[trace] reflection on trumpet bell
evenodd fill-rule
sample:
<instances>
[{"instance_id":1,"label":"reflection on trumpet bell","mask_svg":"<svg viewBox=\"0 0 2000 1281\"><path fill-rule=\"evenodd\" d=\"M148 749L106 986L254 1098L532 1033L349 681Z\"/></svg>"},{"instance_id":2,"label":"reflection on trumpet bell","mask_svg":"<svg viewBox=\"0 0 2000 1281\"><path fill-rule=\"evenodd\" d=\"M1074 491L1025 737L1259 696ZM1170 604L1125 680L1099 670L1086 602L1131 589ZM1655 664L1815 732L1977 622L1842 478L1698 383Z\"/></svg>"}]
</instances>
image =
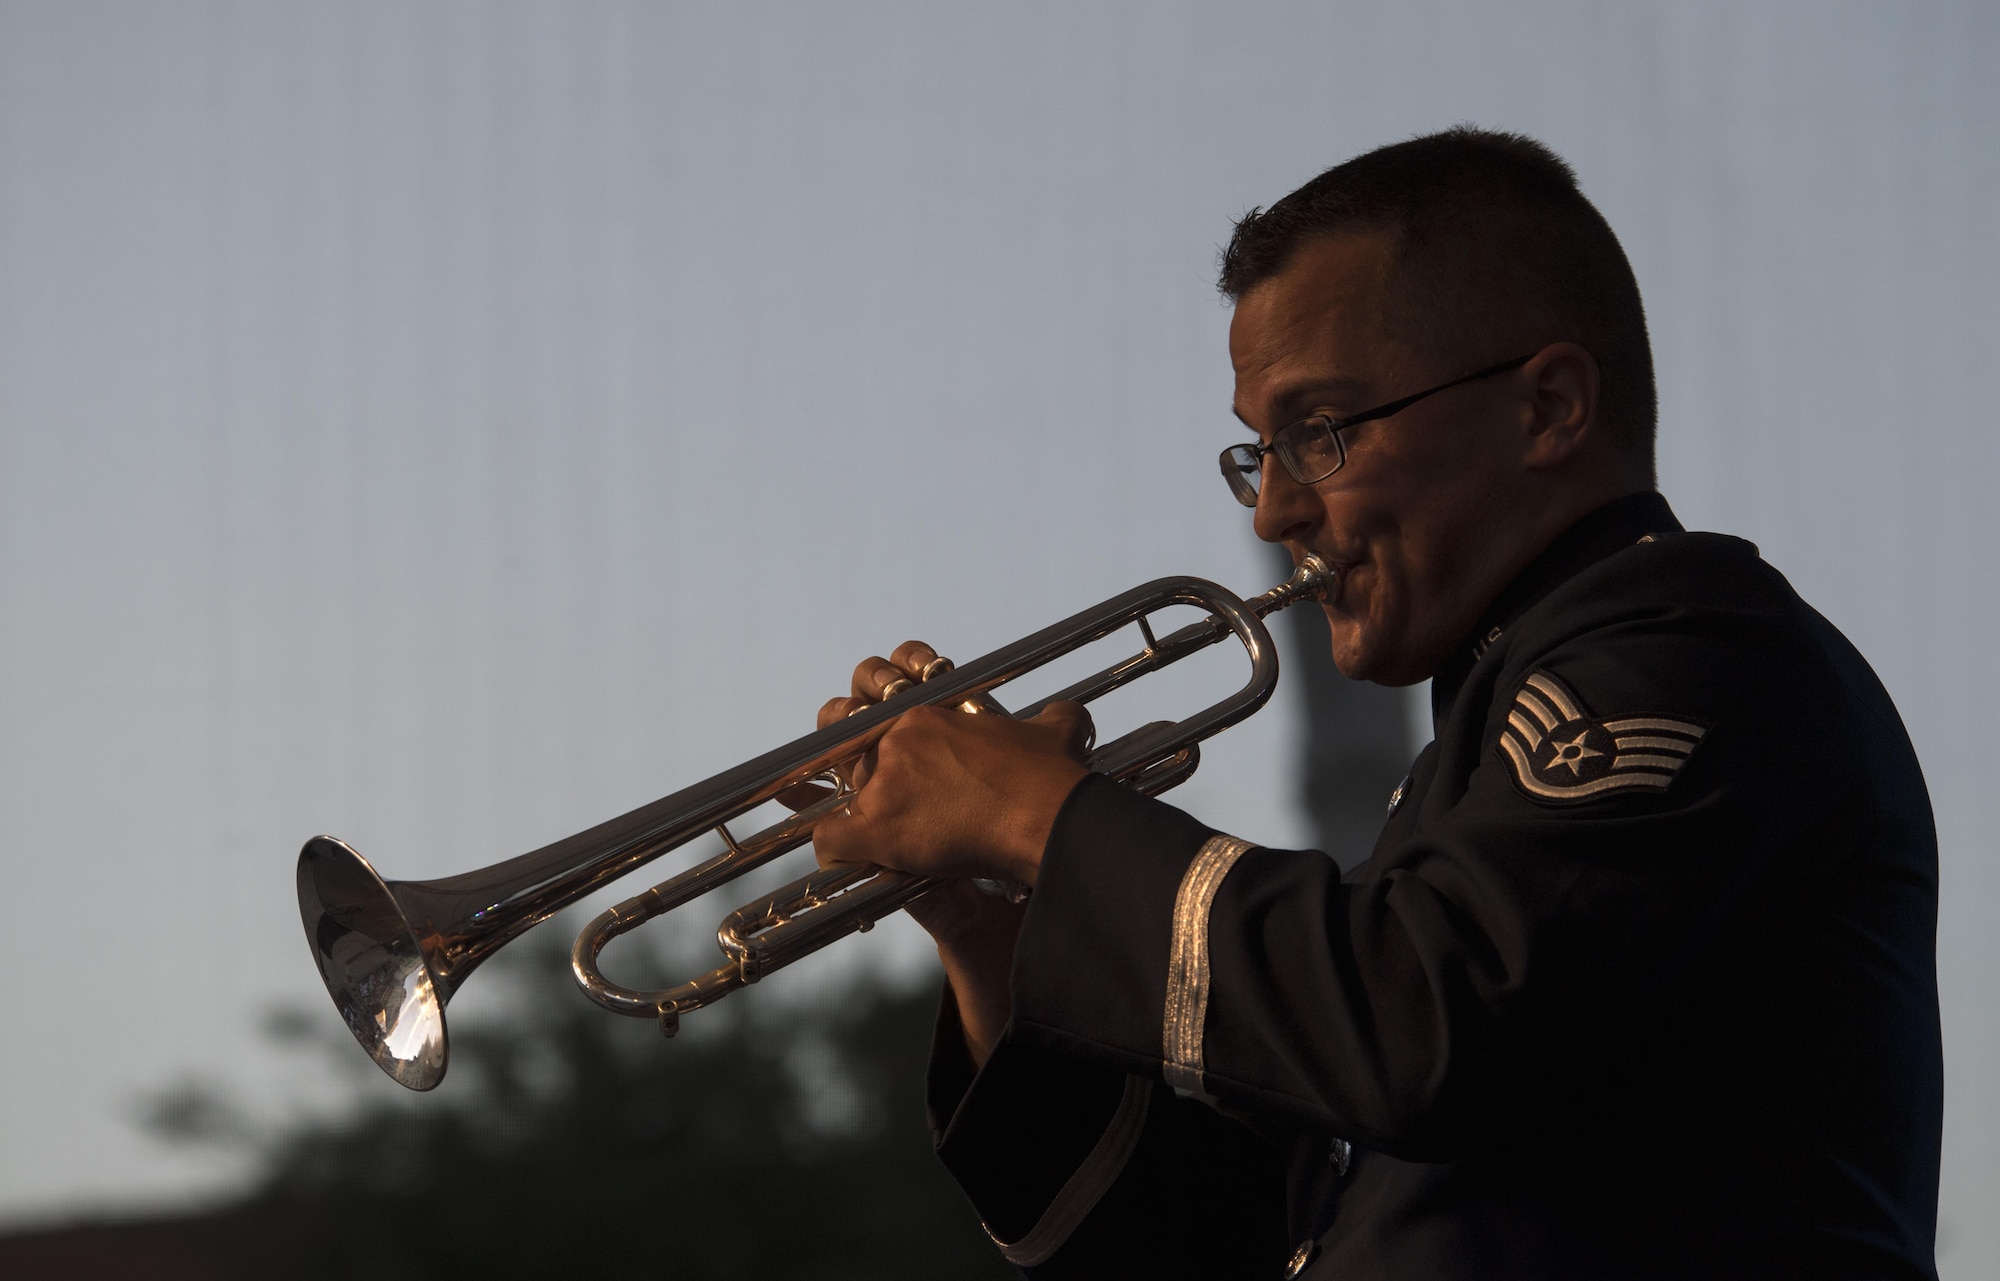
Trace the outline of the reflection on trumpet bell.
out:
<instances>
[{"instance_id":1,"label":"reflection on trumpet bell","mask_svg":"<svg viewBox=\"0 0 2000 1281\"><path fill-rule=\"evenodd\" d=\"M1299 601L1325 599L1337 581L1333 569L1310 553L1288 581L1247 602L1211 582L1182 576L1149 582L959 668L941 660L873 706L700 783L541 849L457 876L422 882L385 882L351 846L326 835L307 841L298 862L299 905L313 957L342 1016L361 1045L392 1080L425 1091L441 1081L449 1061L444 1006L474 968L511 939L623 874L710 832L722 838L723 851L601 914L578 936L571 955L576 982L593 1001L615 1012L656 1019L670 1036L683 1016L899 909L930 888L928 880L866 865L824 867L728 915L717 932L725 963L675 988L653 991L623 988L603 977L598 960L609 941L809 842L816 822L849 800L838 768L864 755L902 712L933 704L1003 713L991 691L1128 625L1137 626L1144 649L1012 715L1031 718L1056 700L1087 703L1230 637L1242 643L1252 669L1245 685L1184 720L1154 722L1090 752L1088 767L1152 795L1183 782L1199 766L1199 742L1243 720L1265 704L1277 680L1279 662L1262 617ZM740 840L727 824L791 788L817 779L835 783L834 794ZM1173 606L1200 607L1206 618L1156 638L1148 615Z\"/></svg>"},{"instance_id":2,"label":"reflection on trumpet bell","mask_svg":"<svg viewBox=\"0 0 2000 1281\"><path fill-rule=\"evenodd\" d=\"M397 1082L415 1090L431 1089L443 1076L449 1055L443 1008L450 992L441 992L395 892L354 849L335 838L320 835L307 842L300 856L297 875L300 904L315 960L342 1017L364 1049Z\"/></svg>"}]
</instances>

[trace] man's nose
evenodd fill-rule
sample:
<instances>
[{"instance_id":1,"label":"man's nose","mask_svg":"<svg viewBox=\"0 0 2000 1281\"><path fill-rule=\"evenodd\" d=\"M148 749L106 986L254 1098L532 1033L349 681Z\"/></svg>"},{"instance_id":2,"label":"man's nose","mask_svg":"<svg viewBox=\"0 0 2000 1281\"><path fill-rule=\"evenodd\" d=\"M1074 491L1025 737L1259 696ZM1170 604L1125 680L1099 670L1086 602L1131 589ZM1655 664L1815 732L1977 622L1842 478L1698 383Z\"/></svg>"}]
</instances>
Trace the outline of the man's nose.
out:
<instances>
[{"instance_id":1,"label":"man's nose","mask_svg":"<svg viewBox=\"0 0 2000 1281\"><path fill-rule=\"evenodd\" d=\"M1268 542L1309 542L1322 515L1322 509L1313 490L1296 482L1275 456L1267 456L1264 462L1253 524L1258 537Z\"/></svg>"}]
</instances>

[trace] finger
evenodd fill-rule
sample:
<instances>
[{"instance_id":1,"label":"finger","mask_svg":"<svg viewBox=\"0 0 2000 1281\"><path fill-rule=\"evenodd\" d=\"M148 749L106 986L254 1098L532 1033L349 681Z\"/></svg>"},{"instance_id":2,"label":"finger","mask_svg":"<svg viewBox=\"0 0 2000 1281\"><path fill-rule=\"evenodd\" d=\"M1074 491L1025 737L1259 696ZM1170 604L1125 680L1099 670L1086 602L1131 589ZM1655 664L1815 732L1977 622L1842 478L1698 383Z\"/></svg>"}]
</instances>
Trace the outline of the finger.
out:
<instances>
[{"instance_id":1,"label":"finger","mask_svg":"<svg viewBox=\"0 0 2000 1281\"><path fill-rule=\"evenodd\" d=\"M892 653L890 661L911 679L920 682L927 679L927 671L939 660L939 656L931 646L919 640L911 640L903 643Z\"/></svg>"},{"instance_id":2,"label":"finger","mask_svg":"<svg viewBox=\"0 0 2000 1281\"><path fill-rule=\"evenodd\" d=\"M1074 758L1080 759L1088 753L1095 741L1095 724L1086 706L1078 702L1066 700L1052 703L1032 719L1031 723L1047 725L1064 733L1064 747Z\"/></svg>"},{"instance_id":3,"label":"finger","mask_svg":"<svg viewBox=\"0 0 2000 1281\"><path fill-rule=\"evenodd\" d=\"M875 705L872 700L859 697L843 697L829 700L822 707L818 715L818 724L821 729ZM872 749L860 756L837 762L832 770L848 790L856 790L863 784L872 768L874 753Z\"/></svg>"},{"instance_id":4,"label":"finger","mask_svg":"<svg viewBox=\"0 0 2000 1281\"><path fill-rule=\"evenodd\" d=\"M832 852L840 846L842 819L838 816L828 816L820 820L814 827L812 842L816 863L822 867L840 860Z\"/></svg>"},{"instance_id":5,"label":"finger","mask_svg":"<svg viewBox=\"0 0 2000 1281\"><path fill-rule=\"evenodd\" d=\"M857 697L879 702L895 682L906 682L912 679L910 675L880 656L867 659L855 669L852 685L852 693Z\"/></svg>"},{"instance_id":6,"label":"finger","mask_svg":"<svg viewBox=\"0 0 2000 1281\"><path fill-rule=\"evenodd\" d=\"M874 771L876 762L876 752L872 749L858 757L838 763L834 767L835 773L848 791L856 793L864 786Z\"/></svg>"},{"instance_id":7,"label":"finger","mask_svg":"<svg viewBox=\"0 0 2000 1281\"><path fill-rule=\"evenodd\" d=\"M870 705L869 700L849 697L836 697L824 703L817 714L816 727L822 729Z\"/></svg>"},{"instance_id":8,"label":"finger","mask_svg":"<svg viewBox=\"0 0 2000 1281\"><path fill-rule=\"evenodd\" d=\"M878 656L872 656L859 662L853 670L850 686L850 692L854 697L872 700L876 699L879 682L874 673L888 661Z\"/></svg>"},{"instance_id":9,"label":"finger","mask_svg":"<svg viewBox=\"0 0 2000 1281\"><path fill-rule=\"evenodd\" d=\"M864 843L860 828L862 820L851 813L837 813L821 819L814 825L813 842L816 861L821 867L831 864L866 861L860 852Z\"/></svg>"}]
</instances>

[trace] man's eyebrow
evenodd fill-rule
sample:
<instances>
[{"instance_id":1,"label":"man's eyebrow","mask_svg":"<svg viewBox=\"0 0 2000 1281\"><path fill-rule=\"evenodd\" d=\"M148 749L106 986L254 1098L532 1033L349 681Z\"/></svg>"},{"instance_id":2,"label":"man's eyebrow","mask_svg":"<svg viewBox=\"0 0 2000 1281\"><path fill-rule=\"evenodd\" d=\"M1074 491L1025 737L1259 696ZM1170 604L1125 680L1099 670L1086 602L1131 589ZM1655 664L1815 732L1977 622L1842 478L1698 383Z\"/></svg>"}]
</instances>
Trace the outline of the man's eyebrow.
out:
<instances>
[{"instance_id":1,"label":"man's eyebrow","mask_svg":"<svg viewBox=\"0 0 2000 1281\"><path fill-rule=\"evenodd\" d=\"M1357 400L1366 393L1366 384L1360 379L1344 376L1334 376L1312 379L1284 388L1268 399L1267 404L1274 418L1283 417L1288 408L1303 409L1305 403L1325 396L1345 400ZM1255 430L1237 406L1232 402L1231 413L1245 426Z\"/></svg>"}]
</instances>

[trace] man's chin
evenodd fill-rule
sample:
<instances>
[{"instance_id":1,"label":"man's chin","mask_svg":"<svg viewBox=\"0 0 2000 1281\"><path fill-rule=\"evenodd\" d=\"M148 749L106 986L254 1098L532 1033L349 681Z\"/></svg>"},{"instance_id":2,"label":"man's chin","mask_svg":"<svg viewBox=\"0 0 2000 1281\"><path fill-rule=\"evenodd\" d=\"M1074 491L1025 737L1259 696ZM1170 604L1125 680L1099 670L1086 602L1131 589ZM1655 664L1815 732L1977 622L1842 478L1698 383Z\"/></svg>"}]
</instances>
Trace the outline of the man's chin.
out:
<instances>
[{"instance_id":1,"label":"man's chin","mask_svg":"<svg viewBox=\"0 0 2000 1281\"><path fill-rule=\"evenodd\" d=\"M1347 678L1357 680L1374 680L1380 666L1376 647L1370 644L1369 629L1351 616L1328 605L1325 610L1329 626L1331 656L1335 666Z\"/></svg>"},{"instance_id":2,"label":"man's chin","mask_svg":"<svg viewBox=\"0 0 2000 1281\"><path fill-rule=\"evenodd\" d=\"M1397 687L1412 685L1428 678L1435 664L1425 664L1422 655L1414 654L1408 637L1392 635L1385 629L1328 608L1331 654L1335 667L1349 679Z\"/></svg>"}]
</instances>

